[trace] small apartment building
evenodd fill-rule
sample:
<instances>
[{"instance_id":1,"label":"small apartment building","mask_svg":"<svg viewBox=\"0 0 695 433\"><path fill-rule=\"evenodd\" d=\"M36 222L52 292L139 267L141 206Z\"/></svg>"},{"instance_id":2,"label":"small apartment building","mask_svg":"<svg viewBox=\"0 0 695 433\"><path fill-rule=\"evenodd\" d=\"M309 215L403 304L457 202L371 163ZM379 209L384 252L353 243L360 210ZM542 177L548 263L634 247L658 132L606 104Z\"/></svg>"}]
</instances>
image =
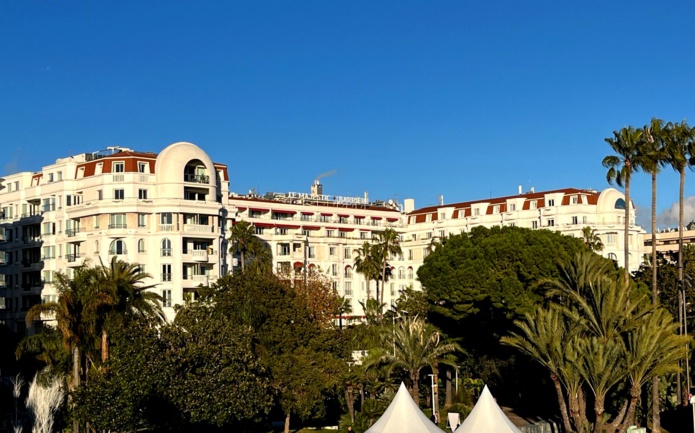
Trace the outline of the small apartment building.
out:
<instances>
[{"instance_id":1,"label":"small apartment building","mask_svg":"<svg viewBox=\"0 0 695 433\"><path fill-rule=\"evenodd\" d=\"M138 152L121 148L63 158L35 173L19 173L5 177L0 194L0 239L0 297L4 302L0 319L13 329L23 332L26 312L33 304L58 299L53 280L57 271L72 275L77 267L87 263L108 265L113 257L138 265L153 277L146 284L156 284L156 291L163 296L166 316L173 319L173 305L182 303L185 297L195 297L196 289L228 271L224 208L228 195L227 166L213 163L207 154L194 144L181 142L170 145L159 154Z\"/></svg>"},{"instance_id":2,"label":"small apartment building","mask_svg":"<svg viewBox=\"0 0 695 433\"><path fill-rule=\"evenodd\" d=\"M402 245L408 266L417 269L432 249L432 242L449 235L470 232L474 227L515 226L533 229L544 229L556 231L566 235L582 238L582 228L591 226L603 240L604 248L601 254L618 262L620 266L624 265L623 235L624 231L625 205L624 195L611 187L601 192L590 190L568 188L554 191L518 193L518 195L434 206L414 210L414 202L406 200L405 204L407 215L405 241ZM642 259L642 238L645 230L635 224L635 207L631 204L629 243L632 252L628 266L631 271L638 269Z\"/></svg>"}]
</instances>

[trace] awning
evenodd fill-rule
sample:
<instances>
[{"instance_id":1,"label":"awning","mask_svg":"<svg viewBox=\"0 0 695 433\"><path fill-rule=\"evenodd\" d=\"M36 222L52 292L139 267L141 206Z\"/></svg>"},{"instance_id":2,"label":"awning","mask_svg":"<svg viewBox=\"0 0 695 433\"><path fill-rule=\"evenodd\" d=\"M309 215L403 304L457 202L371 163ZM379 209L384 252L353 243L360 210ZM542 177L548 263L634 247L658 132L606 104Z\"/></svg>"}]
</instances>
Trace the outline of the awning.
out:
<instances>
[{"instance_id":1,"label":"awning","mask_svg":"<svg viewBox=\"0 0 695 433\"><path fill-rule=\"evenodd\" d=\"M326 213L322 212L321 215L326 216L331 216L334 214L332 213Z\"/></svg>"},{"instance_id":2,"label":"awning","mask_svg":"<svg viewBox=\"0 0 695 433\"><path fill-rule=\"evenodd\" d=\"M273 212L275 213L292 214L296 214L297 212L293 210L278 210L274 209Z\"/></svg>"},{"instance_id":3,"label":"awning","mask_svg":"<svg viewBox=\"0 0 695 433\"><path fill-rule=\"evenodd\" d=\"M349 232L354 231L354 228L341 228L343 227L339 228L339 231L345 232Z\"/></svg>"},{"instance_id":4,"label":"awning","mask_svg":"<svg viewBox=\"0 0 695 433\"><path fill-rule=\"evenodd\" d=\"M339 217L341 217L347 218L351 215L347 214L338 214Z\"/></svg>"},{"instance_id":5,"label":"awning","mask_svg":"<svg viewBox=\"0 0 695 433\"><path fill-rule=\"evenodd\" d=\"M242 211L244 211L248 208L246 207L239 207L238 205L237 210Z\"/></svg>"},{"instance_id":6,"label":"awning","mask_svg":"<svg viewBox=\"0 0 695 433\"><path fill-rule=\"evenodd\" d=\"M375 216L371 216L371 219L374 220L381 220L382 218L383 217Z\"/></svg>"},{"instance_id":7,"label":"awning","mask_svg":"<svg viewBox=\"0 0 695 433\"><path fill-rule=\"evenodd\" d=\"M301 227L305 230L320 230L320 227L318 226L309 226L305 225Z\"/></svg>"},{"instance_id":8,"label":"awning","mask_svg":"<svg viewBox=\"0 0 695 433\"><path fill-rule=\"evenodd\" d=\"M360 229L360 231L367 232L371 231L371 229L367 229L369 228L365 229Z\"/></svg>"},{"instance_id":9,"label":"awning","mask_svg":"<svg viewBox=\"0 0 695 433\"><path fill-rule=\"evenodd\" d=\"M355 215L354 218L357 219L364 219L365 217L366 216Z\"/></svg>"},{"instance_id":10,"label":"awning","mask_svg":"<svg viewBox=\"0 0 695 433\"><path fill-rule=\"evenodd\" d=\"M388 221L393 222L397 221L400 219L398 218L392 218L391 217L387 218Z\"/></svg>"},{"instance_id":11,"label":"awning","mask_svg":"<svg viewBox=\"0 0 695 433\"><path fill-rule=\"evenodd\" d=\"M259 227L266 228L270 228L275 227L275 224L271 223L267 223L257 222L258 223L253 223L254 226Z\"/></svg>"},{"instance_id":12,"label":"awning","mask_svg":"<svg viewBox=\"0 0 695 433\"><path fill-rule=\"evenodd\" d=\"M248 208L252 211L266 212L270 209L261 208L258 208L250 207L252 208Z\"/></svg>"},{"instance_id":13,"label":"awning","mask_svg":"<svg viewBox=\"0 0 695 433\"><path fill-rule=\"evenodd\" d=\"M302 211L301 213L304 215L312 215L315 213L311 211Z\"/></svg>"},{"instance_id":14,"label":"awning","mask_svg":"<svg viewBox=\"0 0 695 433\"><path fill-rule=\"evenodd\" d=\"M298 225L292 225L276 224L276 227L279 228L295 229L299 229L301 227Z\"/></svg>"}]
</instances>

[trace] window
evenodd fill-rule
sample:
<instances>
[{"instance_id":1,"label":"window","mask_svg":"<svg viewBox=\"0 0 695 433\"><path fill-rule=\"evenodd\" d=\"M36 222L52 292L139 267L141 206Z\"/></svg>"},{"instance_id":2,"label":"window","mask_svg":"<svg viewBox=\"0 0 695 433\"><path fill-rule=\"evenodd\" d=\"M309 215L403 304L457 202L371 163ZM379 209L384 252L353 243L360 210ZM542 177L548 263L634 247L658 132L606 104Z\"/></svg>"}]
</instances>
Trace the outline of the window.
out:
<instances>
[{"instance_id":1,"label":"window","mask_svg":"<svg viewBox=\"0 0 695 433\"><path fill-rule=\"evenodd\" d=\"M556 224L554 224L554 219L551 218L547 220L547 225L548 227L552 227Z\"/></svg>"},{"instance_id":2,"label":"window","mask_svg":"<svg viewBox=\"0 0 695 433\"><path fill-rule=\"evenodd\" d=\"M432 237L432 232L426 232L425 235L425 237L423 238L427 239L431 239Z\"/></svg>"},{"instance_id":3,"label":"window","mask_svg":"<svg viewBox=\"0 0 695 433\"><path fill-rule=\"evenodd\" d=\"M283 243L278 245L278 254L282 256L285 256L290 254L290 245L287 243Z\"/></svg>"},{"instance_id":4,"label":"window","mask_svg":"<svg viewBox=\"0 0 695 433\"><path fill-rule=\"evenodd\" d=\"M401 279L405 279L405 268L403 267L399 267L398 272L398 278Z\"/></svg>"},{"instance_id":5,"label":"window","mask_svg":"<svg viewBox=\"0 0 695 433\"><path fill-rule=\"evenodd\" d=\"M430 249L428 248L423 248L423 255L422 253L423 259L427 257L430 253Z\"/></svg>"},{"instance_id":6,"label":"window","mask_svg":"<svg viewBox=\"0 0 695 433\"><path fill-rule=\"evenodd\" d=\"M579 203L579 197L577 196L572 196L571 198L571 202L574 206L575 205Z\"/></svg>"},{"instance_id":7,"label":"window","mask_svg":"<svg viewBox=\"0 0 695 433\"><path fill-rule=\"evenodd\" d=\"M508 205L509 211L516 211L516 204L513 203Z\"/></svg>"},{"instance_id":8,"label":"window","mask_svg":"<svg viewBox=\"0 0 695 433\"><path fill-rule=\"evenodd\" d=\"M315 248L314 246L311 246L307 247L307 254L308 258L316 258L316 253Z\"/></svg>"},{"instance_id":9,"label":"window","mask_svg":"<svg viewBox=\"0 0 695 433\"><path fill-rule=\"evenodd\" d=\"M335 257L337 254L337 247L335 246L329 246L329 254L331 257Z\"/></svg>"},{"instance_id":10,"label":"window","mask_svg":"<svg viewBox=\"0 0 695 433\"><path fill-rule=\"evenodd\" d=\"M146 214L138 214L138 227L146 227Z\"/></svg>"},{"instance_id":11,"label":"window","mask_svg":"<svg viewBox=\"0 0 695 433\"><path fill-rule=\"evenodd\" d=\"M555 200L553 199L548 199L547 207L551 207L555 206Z\"/></svg>"},{"instance_id":12,"label":"window","mask_svg":"<svg viewBox=\"0 0 695 433\"><path fill-rule=\"evenodd\" d=\"M103 190L98 190L97 192L97 196L98 200L103 200Z\"/></svg>"},{"instance_id":13,"label":"window","mask_svg":"<svg viewBox=\"0 0 695 433\"><path fill-rule=\"evenodd\" d=\"M161 241L161 256L165 257L166 256L170 256L172 255L172 251L171 242L169 239L166 238Z\"/></svg>"},{"instance_id":14,"label":"window","mask_svg":"<svg viewBox=\"0 0 695 433\"><path fill-rule=\"evenodd\" d=\"M331 264L331 269L330 271L332 276L337 276L338 274L338 265L336 264Z\"/></svg>"},{"instance_id":15,"label":"window","mask_svg":"<svg viewBox=\"0 0 695 433\"><path fill-rule=\"evenodd\" d=\"M494 205L493 208L493 213L496 214L500 213L500 206L498 205Z\"/></svg>"},{"instance_id":16,"label":"window","mask_svg":"<svg viewBox=\"0 0 695 433\"><path fill-rule=\"evenodd\" d=\"M412 280L414 276L414 272L412 267L409 267L407 271L407 278L411 280Z\"/></svg>"},{"instance_id":17,"label":"window","mask_svg":"<svg viewBox=\"0 0 695 433\"><path fill-rule=\"evenodd\" d=\"M109 254L112 255L122 255L127 253L126 245L124 240L120 239L117 239L112 242L109 249Z\"/></svg>"},{"instance_id":18,"label":"window","mask_svg":"<svg viewBox=\"0 0 695 433\"><path fill-rule=\"evenodd\" d=\"M145 189L139 189L138 192L138 198L141 200L146 200L147 198L147 190Z\"/></svg>"},{"instance_id":19,"label":"window","mask_svg":"<svg viewBox=\"0 0 695 433\"><path fill-rule=\"evenodd\" d=\"M144 239L139 239L138 242L138 253L143 253L146 251L145 248L145 243Z\"/></svg>"},{"instance_id":20,"label":"window","mask_svg":"<svg viewBox=\"0 0 695 433\"><path fill-rule=\"evenodd\" d=\"M170 264L162 264L162 268L161 279L162 282L170 282L172 279L172 265Z\"/></svg>"},{"instance_id":21,"label":"window","mask_svg":"<svg viewBox=\"0 0 695 433\"><path fill-rule=\"evenodd\" d=\"M345 267L344 276L344 278L349 279L353 278L352 277L352 267L348 265L348 266Z\"/></svg>"},{"instance_id":22,"label":"window","mask_svg":"<svg viewBox=\"0 0 695 433\"><path fill-rule=\"evenodd\" d=\"M538 201L534 200L530 202L530 209L537 209L537 202Z\"/></svg>"},{"instance_id":23,"label":"window","mask_svg":"<svg viewBox=\"0 0 695 433\"><path fill-rule=\"evenodd\" d=\"M532 221L532 227L533 229L537 229L538 227L538 221Z\"/></svg>"},{"instance_id":24,"label":"window","mask_svg":"<svg viewBox=\"0 0 695 433\"><path fill-rule=\"evenodd\" d=\"M311 215L303 213L301 215L301 221L310 221L311 219Z\"/></svg>"},{"instance_id":25,"label":"window","mask_svg":"<svg viewBox=\"0 0 695 433\"><path fill-rule=\"evenodd\" d=\"M110 229L120 229L127 228L126 219L126 214L110 214L109 230Z\"/></svg>"},{"instance_id":26,"label":"window","mask_svg":"<svg viewBox=\"0 0 695 433\"><path fill-rule=\"evenodd\" d=\"M262 235L264 232L264 228L262 227L254 226L255 228L255 234L258 235Z\"/></svg>"},{"instance_id":27,"label":"window","mask_svg":"<svg viewBox=\"0 0 695 433\"><path fill-rule=\"evenodd\" d=\"M481 209L477 208L473 210L475 211L472 213L476 216L480 215L480 210Z\"/></svg>"},{"instance_id":28,"label":"window","mask_svg":"<svg viewBox=\"0 0 695 433\"><path fill-rule=\"evenodd\" d=\"M173 217L172 213L163 213L161 214L160 215L160 223L163 224L173 224Z\"/></svg>"},{"instance_id":29,"label":"window","mask_svg":"<svg viewBox=\"0 0 695 433\"><path fill-rule=\"evenodd\" d=\"M95 229L98 229L100 226L100 217L99 215L95 215L93 218L93 225Z\"/></svg>"},{"instance_id":30,"label":"window","mask_svg":"<svg viewBox=\"0 0 695 433\"><path fill-rule=\"evenodd\" d=\"M360 239L368 239L368 234L369 234L368 232L360 231Z\"/></svg>"},{"instance_id":31,"label":"window","mask_svg":"<svg viewBox=\"0 0 695 433\"><path fill-rule=\"evenodd\" d=\"M351 258L350 248L346 248L348 247L344 248L344 259L351 259L352 257Z\"/></svg>"},{"instance_id":32,"label":"window","mask_svg":"<svg viewBox=\"0 0 695 433\"><path fill-rule=\"evenodd\" d=\"M172 291L167 289L162 291L162 306L165 307L171 307L172 301Z\"/></svg>"},{"instance_id":33,"label":"window","mask_svg":"<svg viewBox=\"0 0 695 433\"><path fill-rule=\"evenodd\" d=\"M281 235L287 235L288 233L288 229L286 228L278 228L276 234Z\"/></svg>"},{"instance_id":34,"label":"window","mask_svg":"<svg viewBox=\"0 0 695 433\"><path fill-rule=\"evenodd\" d=\"M351 283L350 281L346 281L345 283L344 281L344 296L351 296L353 295Z\"/></svg>"},{"instance_id":35,"label":"window","mask_svg":"<svg viewBox=\"0 0 695 433\"><path fill-rule=\"evenodd\" d=\"M122 162L113 162L112 171L115 173L122 173L125 171L124 168L124 162L120 161Z\"/></svg>"},{"instance_id":36,"label":"window","mask_svg":"<svg viewBox=\"0 0 695 433\"><path fill-rule=\"evenodd\" d=\"M141 173L147 173L148 164L145 162L138 162L138 172Z\"/></svg>"},{"instance_id":37,"label":"window","mask_svg":"<svg viewBox=\"0 0 695 433\"><path fill-rule=\"evenodd\" d=\"M408 260L412 261L413 259L413 251L414 250L410 249L408 251Z\"/></svg>"},{"instance_id":38,"label":"window","mask_svg":"<svg viewBox=\"0 0 695 433\"><path fill-rule=\"evenodd\" d=\"M348 218L344 216L339 216L339 220L338 222L342 224L347 224L348 222Z\"/></svg>"},{"instance_id":39,"label":"window","mask_svg":"<svg viewBox=\"0 0 695 433\"><path fill-rule=\"evenodd\" d=\"M334 232L334 230L326 230L326 236L330 238L333 237L335 237Z\"/></svg>"},{"instance_id":40,"label":"window","mask_svg":"<svg viewBox=\"0 0 695 433\"><path fill-rule=\"evenodd\" d=\"M578 224L578 217L576 216L572 216L571 219L571 224L575 225Z\"/></svg>"},{"instance_id":41,"label":"window","mask_svg":"<svg viewBox=\"0 0 695 433\"><path fill-rule=\"evenodd\" d=\"M53 173L49 173L48 178L48 183L50 183L54 182L54 175Z\"/></svg>"},{"instance_id":42,"label":"window","mask_svg":"<svg viewBox=\"0 0 695 433\"><path fill-rule=\"evenodd\" d=\"M115 189L114 192L114 199L117 200L123 200L124 198L124 190L122 189ZM69 207L69 203L68 201L68 205ZM68 199L69 201L69 198Z\"/></svg>"},{"instance_id":43,"label":"window","mask_svg":"<svg viewBox=\"0 0 695 433\"><path fill-rule=\"evenodd\" d=\"M616 242L616 236L614 233L610 233L606 235L606 243L612 245L614 245Z\"/></svg>"},{"instance_id":44,"label":"window","mask_svg":"<svg viewBox=\"0 0 695 433\"><path fill-rule=\"evenodd\" d=\"M583 216L582 218L582 222L583 224L587 224L588 223L588 219L587 216Z\"/></svg>"}]
</instances>

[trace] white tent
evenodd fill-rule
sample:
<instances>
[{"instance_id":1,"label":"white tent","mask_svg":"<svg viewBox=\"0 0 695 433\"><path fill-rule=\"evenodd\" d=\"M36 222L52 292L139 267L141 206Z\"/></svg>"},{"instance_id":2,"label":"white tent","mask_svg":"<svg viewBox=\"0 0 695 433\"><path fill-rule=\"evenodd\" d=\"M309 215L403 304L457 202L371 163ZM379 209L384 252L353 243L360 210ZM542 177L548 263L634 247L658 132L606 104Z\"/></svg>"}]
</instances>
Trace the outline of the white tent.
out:
<instances>
[{"instance_id":1,"label":"white tent","mask_svg":"<svg viewBox=\"0 0 695 433\"><path fill-rule=\"evenodd\" d=\"M454 433L522 433L507 417L495 401L487 386L485 386L476 404L468 416Z\"/></svg>"},{"instance_id":2,"label":"white tent","mask_svg":"<svg viewBox=\"0 0 695 433\"><path fill-rule=\"evenodd\" d=\"M445 433L441 429L434 424L419 408L415 403L403 383L402 383L399 389L388 408L384 413L365 433Z\"/></svg>"}]
</instances>

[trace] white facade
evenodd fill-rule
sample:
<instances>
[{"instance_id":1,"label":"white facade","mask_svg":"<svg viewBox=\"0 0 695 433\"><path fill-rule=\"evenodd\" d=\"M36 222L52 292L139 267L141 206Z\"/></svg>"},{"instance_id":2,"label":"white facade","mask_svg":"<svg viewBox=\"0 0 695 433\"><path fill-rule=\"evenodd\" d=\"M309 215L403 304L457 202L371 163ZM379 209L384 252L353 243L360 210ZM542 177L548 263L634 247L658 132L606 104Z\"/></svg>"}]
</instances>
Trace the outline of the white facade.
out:
<instances>
[{"instance_id":1,"label":"white facade","mask_svg":"<svg viewBox=\"0 0 695 433\"><path fill-rule=\"evenodd\" d=\"M364 277L353 270L357 249L387 227L399 232L403 255L389 259L392 275L385 288L383 300L389 306L406 287L421 288L416 274L435 239L472 230L474 226L515 225L522 227L554 230L579 238L585 225L596 229L605 244L604 255L615 259L622 267L624 202L622 193L610 188L602 192L574 189L550 191L415 209L413 200L405 200L405 209L392 202L369 202L366 198L324 196L317 181L309 194L237 195L229 192L229 180L226 165L212 162L207 154L194 144L182 142L170 145L158 154L121 149L64 158L38 172L15 173L0 180L0 239L0 320L22 332L26 310L37 303L56 299L57 294L52 283L56 271L70 274L83 263L108 264L113 257L141 265L165 300L165 313L172 319L174 305L183 303L188 296L195 297L197 287L233 270L234 257L229 254L229 228L241 219L255 224L257 235L271 246L274 268L284 274L304 264L332 280L337 293L351 301L352 316L363 316L361 304L376 293L376 282L366 285ZM635 251L630 260L630 269L635 271L641 262L643 229L634 225L634 208L631 212L630 247Z\"/></svg>"}]
</instances>

